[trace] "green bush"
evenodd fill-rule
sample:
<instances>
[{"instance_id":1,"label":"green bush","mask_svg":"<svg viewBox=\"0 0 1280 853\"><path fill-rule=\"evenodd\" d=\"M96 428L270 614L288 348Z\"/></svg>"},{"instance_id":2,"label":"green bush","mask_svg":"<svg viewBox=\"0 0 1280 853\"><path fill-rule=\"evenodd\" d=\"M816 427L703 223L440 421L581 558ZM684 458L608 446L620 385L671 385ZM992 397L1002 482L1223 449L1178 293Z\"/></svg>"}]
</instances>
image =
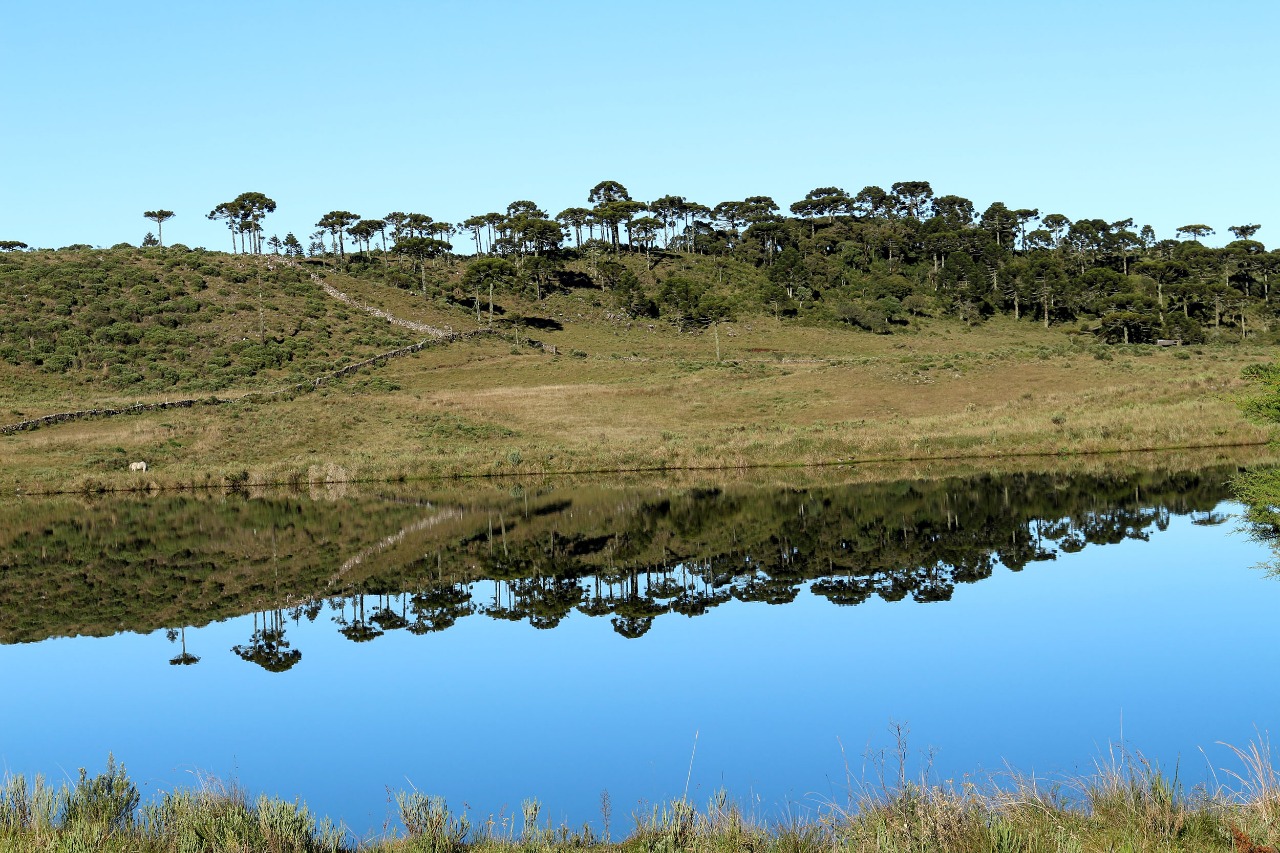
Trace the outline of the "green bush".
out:
<instances>
[{"instance_id":1,"label":"green bush","mask_svg":"<svg viewBox=\"0 0 1280 853\"><path fill-rule=\"evenodd\" d=\"M78 781L74 786L64 790L60 809L63 825L86 824L119 831L131 827L140 798L137 788L129 779L123 765L117 766L113 756L109 755L106 769L102 774L89 778L85 769L80 767Z\"/></svg>"}]
</instances>

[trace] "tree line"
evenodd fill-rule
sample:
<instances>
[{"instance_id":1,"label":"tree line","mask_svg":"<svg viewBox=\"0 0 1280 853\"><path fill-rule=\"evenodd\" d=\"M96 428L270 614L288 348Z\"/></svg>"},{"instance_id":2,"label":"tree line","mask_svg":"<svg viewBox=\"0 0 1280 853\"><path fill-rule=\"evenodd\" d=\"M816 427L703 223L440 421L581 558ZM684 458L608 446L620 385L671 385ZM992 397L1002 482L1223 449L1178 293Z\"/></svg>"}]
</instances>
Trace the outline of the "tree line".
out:
<instances>
[{"instance_id":1,"label":"tree line","mask_svg":"<svg viewBox=\"0 0 1280 853\"><path fill-rule=\"evenodd\" d=\"M394 211L374 219L336 209L319 218L305 245L294 233L265 238L264 222L277 203L261 192L247 192L216 206L206 217L227 224L234 252L327 258L350 269L405 258L415 276L396 282L428 292L427 262L465 263L461 284L478 308L483 293L525 293L537 301L574 260L588 259L591 282L612 292L617 310L633 316L663 316L683 326L711 322L740 310L829 319L885 334L923 315L948 315L974 324L999 312L1049 326L1073 323L1111 342L1138 343L1163 338L1187 341L1270 330L1276 319L1269 288L1280 267L1280 254L1254 238L1261 226L1252 222L1227 226L1232 239L1220 249L1203 245L1216 229L1204 223L1188 223L1164 238L1132 219L1069 218L1064 214L997 202L980 211L967 197L936 193L929 181L904 181L851 193L838 186L817 187L784 210L771 196L754 196L707 205L673 194L648 202L636 200L622 183L605 179L587 191L586 205L550 213L528 199L451 224L423 213ZM681 256L720 262L697 273L663 273L662 260ZM163 246L163 224L176 214L160 209L143 213L159 232L143 242ZM453 240L467 236L475 248L468 257L455 254ZM724 275L727 260L745 264L754 274ZM20 241L2 241L0 249L25 249Z\"/></svg>"},{"instance_id":2,"label":"tree line","mask_svg":"<svg viewBox=\"0 0 1280 853\"><path fill-rule=\"evenodd\" d=\"M522 289L537 299L569 260L588 258L591 280L612 292L617 309L629 315L665 316L684 326L712 322L739 309L832 319L874 332L889 332L922 315L950 315L972 324L999 313L1049 326L1071 324L1111 342L1138 343L1164 339L1195 343L1208 337L1269 331L1276 318L1269 287L1280 268L1280 254L1254 238L1261 226L1253 222L1227 226L1232 239L1220 249L1203 244L1216 229L1202 223L1188 223L1166 238L1132 219L1070 218L1062 214L995 202L980 212L968 198L936 194L928 181L902 181L886 190L872 185L852 194L836 186L816 187L784 212L771 197L757 195L707 206L672 194L647 203L638 201L617 181L601 181L586 194L590 207L570 207L552 216L528 199L512 202L505 211L473 216L454 226L418 216L430 231L408 231L400 213L373 221L347 215L367 258L372 233L382 237L381 252L408 255L419 262L451 253L451 236L468 233L475 247L461 281L478 306L483 291ZM738 261L757 272L725 285L723 267L711 266L701 274L652 272L662 259L674 256ZM331 251L342 255L340 231L330 227ZM616 262L626 255L644 258L644 268Z\"/></svg>"}]
</instances>

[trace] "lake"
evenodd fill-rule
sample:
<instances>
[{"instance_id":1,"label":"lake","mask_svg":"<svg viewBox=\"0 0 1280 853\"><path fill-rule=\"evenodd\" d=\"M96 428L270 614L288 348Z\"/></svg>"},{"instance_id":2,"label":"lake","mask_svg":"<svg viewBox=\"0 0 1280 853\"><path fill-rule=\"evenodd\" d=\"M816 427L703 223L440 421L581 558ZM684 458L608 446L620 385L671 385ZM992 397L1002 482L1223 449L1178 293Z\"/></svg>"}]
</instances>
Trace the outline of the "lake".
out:
<instances>
[{"instance_id":1,"label":"lake","mask_svg":"<svg viewBox=\"0 0 1280 853\"><path fill-rule=\"evenodd\" d=\"M1226 482L1239 464L1226 456L1213 465L1111 462L1084 473L1051 470L860 483L847 471L668 484L554 481L314 488L305 494L210 493L28 499L0 504L0 667L8 689L0 711L0 763L9 772L73 778L81 765L98 773L112 751L145 795L214 778L306 803L365 837L395 822L388 791L415 788L470 810L473 820L518 821L523 799L538 798L544 820L630 831L633 813L686 793L701 804L720 787L763 818L810 813L896 771L894 726L905 731L908 772L946 781L1016 770L1051 779L1086 773L1120 741L1194 784L1223 782L1232 757L1220 742L1242 745L1280 724L1280 647L1273 639L1280 587L1260 566L1272 552L1242 533Z\"/></svg>"}]
</instances>

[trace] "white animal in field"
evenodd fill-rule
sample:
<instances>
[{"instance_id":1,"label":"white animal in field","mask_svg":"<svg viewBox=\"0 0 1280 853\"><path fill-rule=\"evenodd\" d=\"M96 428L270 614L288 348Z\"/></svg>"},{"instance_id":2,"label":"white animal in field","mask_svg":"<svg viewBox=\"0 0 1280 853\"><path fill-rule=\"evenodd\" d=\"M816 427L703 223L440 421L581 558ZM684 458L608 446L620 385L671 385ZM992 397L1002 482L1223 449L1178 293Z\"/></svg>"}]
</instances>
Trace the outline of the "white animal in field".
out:
<instances>
[{"instance_id":1,"label":"white animal in field","mask_svg":"<svg viewBox=\"0 0 1280 853\"><path fill-rule=\"evenodd\" d=\"M138 461L130 463L129 468L131 472L147 472L147 463L144 461Z\"/></svg>"}]
</instances>

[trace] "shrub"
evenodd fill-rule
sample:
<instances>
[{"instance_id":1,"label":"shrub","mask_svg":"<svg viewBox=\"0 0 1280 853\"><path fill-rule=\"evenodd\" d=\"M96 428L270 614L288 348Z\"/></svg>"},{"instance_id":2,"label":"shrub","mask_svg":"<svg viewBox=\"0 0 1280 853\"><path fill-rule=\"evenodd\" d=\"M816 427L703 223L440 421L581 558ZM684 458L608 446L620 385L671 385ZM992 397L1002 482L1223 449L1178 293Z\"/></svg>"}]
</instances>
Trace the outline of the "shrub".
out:
<instances>
[{"instance_id":1,"label":"shrub","mask_svg":"<svg viewBox=\"0 0 1280 853\"><path fill-rule=\"evenodd\" d=\"M417 791L402 792L396 794L396 804L410 839L414 842L413 849L435 853L453 853L462 849L470 829L470 823L465 814L455 817L451 815L443 798L425 795Z\"/></svg>"},{"instance_id":2,"label":"shrub","mask_svg":"<svg viewBox=\"0 0 1280 853\"><path fill-rule=\"evenodd\" d=\"M131 826L140 799L137 787L129 780L124 765L117 766L113 756L109 755L106 770L101 774L90 779L85 769L80 767L78 783L63 792L61 812L64 825L88 824L114 830L123 830Z\"/></svg>"}]
</instances>

